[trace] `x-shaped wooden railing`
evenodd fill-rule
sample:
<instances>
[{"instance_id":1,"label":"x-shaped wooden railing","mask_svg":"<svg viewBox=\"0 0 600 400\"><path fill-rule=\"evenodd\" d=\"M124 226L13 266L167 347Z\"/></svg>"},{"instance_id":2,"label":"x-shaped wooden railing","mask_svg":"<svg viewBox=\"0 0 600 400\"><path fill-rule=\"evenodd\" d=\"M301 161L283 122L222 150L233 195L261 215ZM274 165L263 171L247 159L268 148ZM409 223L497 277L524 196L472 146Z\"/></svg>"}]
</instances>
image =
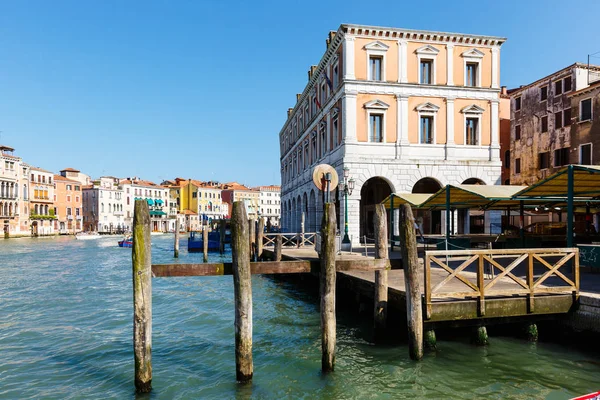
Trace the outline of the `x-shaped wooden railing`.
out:
<instances>
[{"instance_id":1,"label":"x-shaped wooden railing","mask_svg":"<svg viewBox=\"0 0 600 400\"><path fill-rule=\"evenodd\" d=\"M485 316L485 297L496 297L523 296L528 297L528 312L534 312L534 295L561 294L572 294L578 297L579 289L579 250L575 248L558 248L551 249L473 250L427 251L425 255L424 292L426 307L426 318L431 318L433 300L449 301L449 299L460 300L478 298L478 316ZM439 273L435 273L436 285L432 279L432 266L449 274L439 281ZM559 268L570 269L571 277L567 277ZM460 282L458 290L450 285L456 281ZM551 277L557 278L551 282L547 279ZM486 268L490 277L486 280ZM469 289L465 291L464 285Z\"/></svg>"},{"instance_id":2,"label":"x-shaped wooden railing","mask_svg":"<svg viewBox=\"0 0 600 400\"><path fill-rule=\"evenodd\" d=\"M266 246L275 246L275 241L277 236L282 236L282 247L295 247L310 246L314 246L315 244L316 233L312 232L304 233L268 233L263 236L264 240L263 245Z\"/></svg>"}]
</instances>

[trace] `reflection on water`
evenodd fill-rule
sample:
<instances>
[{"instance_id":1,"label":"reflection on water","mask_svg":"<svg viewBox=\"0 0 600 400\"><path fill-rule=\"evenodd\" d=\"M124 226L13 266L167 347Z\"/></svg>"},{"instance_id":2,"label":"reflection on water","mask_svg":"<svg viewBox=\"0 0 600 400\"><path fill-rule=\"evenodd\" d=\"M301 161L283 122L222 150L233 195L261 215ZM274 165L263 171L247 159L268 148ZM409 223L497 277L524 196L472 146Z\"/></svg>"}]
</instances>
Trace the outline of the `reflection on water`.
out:
<instances>
[{"instance_id":1,"label":"reflection on water","mask_svg":"<svg viewBox=\"0 0 600 400\"><path fill-rule=\"evenodd\" d=\"M376 347L362 338L369 338L368 327L357 322L357 316L341 310L338 316L338 342L336 372L324 376L320 374L320 323L317 298L291 284L254 275L253 280L254 318L254 381L247 386L235 383L233 290L231 277L153 279L153 393L139 398L304 398L341 399L362 398L527 399L536 398L563 399L600 389L600 368L593 358L575 350L548 343L533 345L519 339L491 337L492 345L478 349L462 339L439 340L437 354L428 354L420 364L409 361L405 342ZM88 241L77 241L67 237L50 239L0 240L0 398L116 398L134 398L133 384L131 250L117 247L117 237ZM153 236L153 263L172 262L172 235ZM201 254L188 254L183 240L180 262L201 262ZM219 255L211 255L215 261L221 259Z\"/></svg>"}]
</instances>

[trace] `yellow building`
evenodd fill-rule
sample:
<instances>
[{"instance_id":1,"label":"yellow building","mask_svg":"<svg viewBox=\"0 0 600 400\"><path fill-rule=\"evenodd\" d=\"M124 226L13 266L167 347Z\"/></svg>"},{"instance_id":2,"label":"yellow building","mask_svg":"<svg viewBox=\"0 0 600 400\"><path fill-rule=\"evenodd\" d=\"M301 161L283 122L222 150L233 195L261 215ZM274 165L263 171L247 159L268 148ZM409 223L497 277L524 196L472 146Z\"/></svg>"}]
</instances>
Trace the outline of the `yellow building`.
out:
<instances>
[{"instance_id":1,"label":"yellow building","mask_svg":"<svg viewBox=\"0 0 600 400\"><path fill-rule=\"evenodd\" d=\"M302 93L297 95L295 107L289 109L287 120L279 133L281 160L282 194L282 225L286 231L298 231L302 213L306 215L307 231L316 231L323 211L320 196L312 181L312 170L317 164L326 163L332 165L341 177L346 167L357 185L348 198L348 207L350 234L356 243L359 236L371 235L374 206L393 192L433 193L445 185L466 183L499 184L501 172L499 149L500 48L506 39L498 37L343 24L328 36L326 51L319 63L308 70L308 81ZM423 223L424 232L441 232L446 223L441 213L431 213ZM467 213L459 214L455 231L468 231L470 218ZM335 189L334 194L341 221L344 214L343 194ZM489 218L484 225L489 226L493 221Z\"/></svg>"}]
</instances>

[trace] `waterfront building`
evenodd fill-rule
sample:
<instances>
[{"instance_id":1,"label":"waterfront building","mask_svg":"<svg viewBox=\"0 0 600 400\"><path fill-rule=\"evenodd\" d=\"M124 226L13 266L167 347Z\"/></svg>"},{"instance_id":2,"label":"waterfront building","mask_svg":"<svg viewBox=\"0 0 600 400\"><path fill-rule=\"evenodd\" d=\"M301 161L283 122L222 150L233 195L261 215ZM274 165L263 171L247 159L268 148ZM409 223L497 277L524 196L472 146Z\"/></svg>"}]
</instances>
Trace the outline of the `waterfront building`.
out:
<instances>
[{"instance_id":1,"label":"waterfront building","mask_svg":"<svg viewBox=\"0 0 600 400\"><path fill-rule=\"evenodd\" d=\"M30 194L29 190L30 184L30 166L22 161L19 170L20 171L19 178L20 183L19 186L19 214L18 218L19 222L18 229L15 233L20 236L27 236L31 235L31 230L29 216L31 210L30 205Z\"/></svg>"},{"instance_id":2,"label":"waterfront building","mask_svg":"<svg viewBox=\"0 0 600 400\"><path fill-rule=\"evenodd\" d=\"M133 225L133 219L135 200L142 199L146 200L148 204L150 213L152 231L167 232L175 230L175 219L169 216L170 203L170 191L168 187L156 184L150 181L142 180L137 177L129 177L120 181L120 185L124 195L124 210L125 224L127 229L131 229Z\"/></svg>"},{"instance_id":3,"label":"waterfront building","mask_svg":"<svg viewBox=\"0 0 600 400\"><path fill-rule=\"evenodd\" d=\"M22 206L21 202L28 197L27 190L27 184L22 187L22 162L21 158L14 155L14 149L7 146L0 145L0 220L2 224L2 230L3 234L15 235L21 232L20 216L27 216L27 213L22 213ZM22 196L21 187L25 191Z\"/></svg>"},{"instance_id":4,"label":"waterfront building","mask_svg":"<svg viewBox=\"0 0 600 400\"><path fill-rule=\"evenodd\" d=\"M340 178L347 167L356 187L348 197L349 233L355 243L362 235L373 236L374 207L392 192L434 193L446 184L501 184L501 164L499 150L500 49L506 38L476 35L423 31L344 24L328 35L326 50L319 63L308 70L308 81L302 92L296 96L296 105L288 110L287 119L279 133L282 187L282 224L285 231L299 231L302 212L306 215L306 231L318 230L322 212L321 194L312 181L312 172L315 166L323 163L332 165ZM499 215L492 213L472 219L468 211L460 211L455 233L487 231ZM420 214L424 233L439 233L445 228L445 214L437 211ZM335 187L332 195L338 210L338 223L343 221L344 211L343 191Z\"/></svg>"},{"instance_id":5,"label":"waterfront building","mask_svg":"<svg viewBox=\"0 0 600 400\"><path fill-rule=\"evenodd\" d=\"M510 155L511 139L510 105L510 97L505 85L501 88L499 109L500 129L500 154L502 162L501 182L505 185L510 185L510 171L511 159Z\"/></svg>"},{"instance_id":6,"label":"waterfront building","mask_svg":"<svg viewBox=\"0 0 600 400\"><path fill-rule=\"evenodd\" d=\"M176 199L179 211L181 212L188 210L197 215L201 225L208 225L214 220L218 220L227 216L228 208L223 202L221 192L223 187L220 183L211 181L205 182L192 179L175 178L175 181L166 181L162 183L166 185L170 188L172 194Z\"/></svg>"},{"instance_id":7,"label":"waterfront building","mask_svg":"<svg viewBox=\"0 0 600 400\"><path fill-rule=\"evenodd\" d=\"M258 186L253 189L259 191L260 213L265 219L270 221L272 227L279 227L281 200L281 187L277 185L272 185L268 186Z\"/></svg>"},{"instance_id":8,"label":"waterfront building","mask_svg":"<svg viewBox=\"0 0 600 400\"><path fill-rule=\"evenodd\" d=\"M54 205L54 173L35 167L30 167L30 179L29 194L30 216L29 214L31 232L33 236L49 235L54 234L54 220L56 219Z\"/></svg>"},{"instance_id":9,"label":"waterfront building","mask_svg":"<svg viewBox=\"0 0 600 400\"><path fill-rule=\"evenodd\" d=\"M591 142L581 143L581 139L577 138L573 135L581 135L592 119L591 91L586 90L591 84L600 80L600 66L575 63L525 86L510 91L511 105L511 161L510 180L511 184L532 184L551 175L567 164L591 164L592 145L586 145ZM585 140L591 139L586 133Z\"/></svg>"},{"instance_id":10,"label":"waterfront building","mask_svg":"<svg viewBox=\"0 0 600 400\"><path fill-rule=\"evenodd\" d=\"M71 168L66 168L62 170L61 169L60 174L61 176L77 181L83 186L87 186L91 184L91 180L90 176L82 173L79 170Z\"/></svg>"},{"instance_id":11,"label":"waterfront building","mask_svg":"<svg viewBox=\"0 0 600 400\"><path fill-rule=\"evenodd\" d=\"M105 176L93 181L91 185L83 187L83 222L85 231L95 231L103 233L117 233L130 230L132 226L131 223L126 223L124 211L125 207L125 202L122 189L119 183L119 179L114 177Z\"/></svg>"},{"instance_id":12,"label":"waterfront building","mask_svg":"<svg viewBox=\"0 0 600 400\"><path fill-rule=\"evenodd\" d=\"M82 199L82 185L79 181L65 177L62 175L54 175L54 183L55 187L54 198L54 231L60 234L75 234L81 231L83 226Z\"/></svg>"},{"instance_id":13,"label":"waterfront building","mask_svg":"<svg viewBox=\"0 0 600 400\"><path fill-rule=\"evenodd\" d=\"M578 122L571 124L571 149L569 163L573 164L592 165L600 165L600 79L584 88L567 95L571 102L572 117Z\"/></svg>"},{"instance_id":14,"label":"waterfront building","mask_svg":"<svg viewBox=\"0 0 600 400\"><path fill-rule=\"evenodd\" d=\"M237 201L243 201L245 205L248 218L257 218L260 207L260 191L235 182L223 184L222 195L223 202L228 203L227 218L231 218L231 211L233 207L233 203Z\"/></svg>"}]
</instances>

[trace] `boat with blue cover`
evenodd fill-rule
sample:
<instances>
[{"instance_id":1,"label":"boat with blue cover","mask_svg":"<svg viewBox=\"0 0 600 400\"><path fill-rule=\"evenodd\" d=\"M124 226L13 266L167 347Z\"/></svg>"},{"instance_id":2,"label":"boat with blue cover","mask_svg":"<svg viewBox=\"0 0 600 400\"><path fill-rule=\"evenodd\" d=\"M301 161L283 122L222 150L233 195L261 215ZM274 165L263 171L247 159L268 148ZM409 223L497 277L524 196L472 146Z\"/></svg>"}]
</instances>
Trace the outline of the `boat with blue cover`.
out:
<instances>
[{"instance_id":1,"label":"boat with blue cover","mask_svg":"<svg viewBox=\"0 0 600 400\"><path fill-rule=\"evenodd\" d=\"M204 244L202 232L191 231L188 240L188 252L203 252ZM219 251L220 245L220 235L218 231L213 231L208 233L208 251Z\"/></svg>"}]
</instances>

